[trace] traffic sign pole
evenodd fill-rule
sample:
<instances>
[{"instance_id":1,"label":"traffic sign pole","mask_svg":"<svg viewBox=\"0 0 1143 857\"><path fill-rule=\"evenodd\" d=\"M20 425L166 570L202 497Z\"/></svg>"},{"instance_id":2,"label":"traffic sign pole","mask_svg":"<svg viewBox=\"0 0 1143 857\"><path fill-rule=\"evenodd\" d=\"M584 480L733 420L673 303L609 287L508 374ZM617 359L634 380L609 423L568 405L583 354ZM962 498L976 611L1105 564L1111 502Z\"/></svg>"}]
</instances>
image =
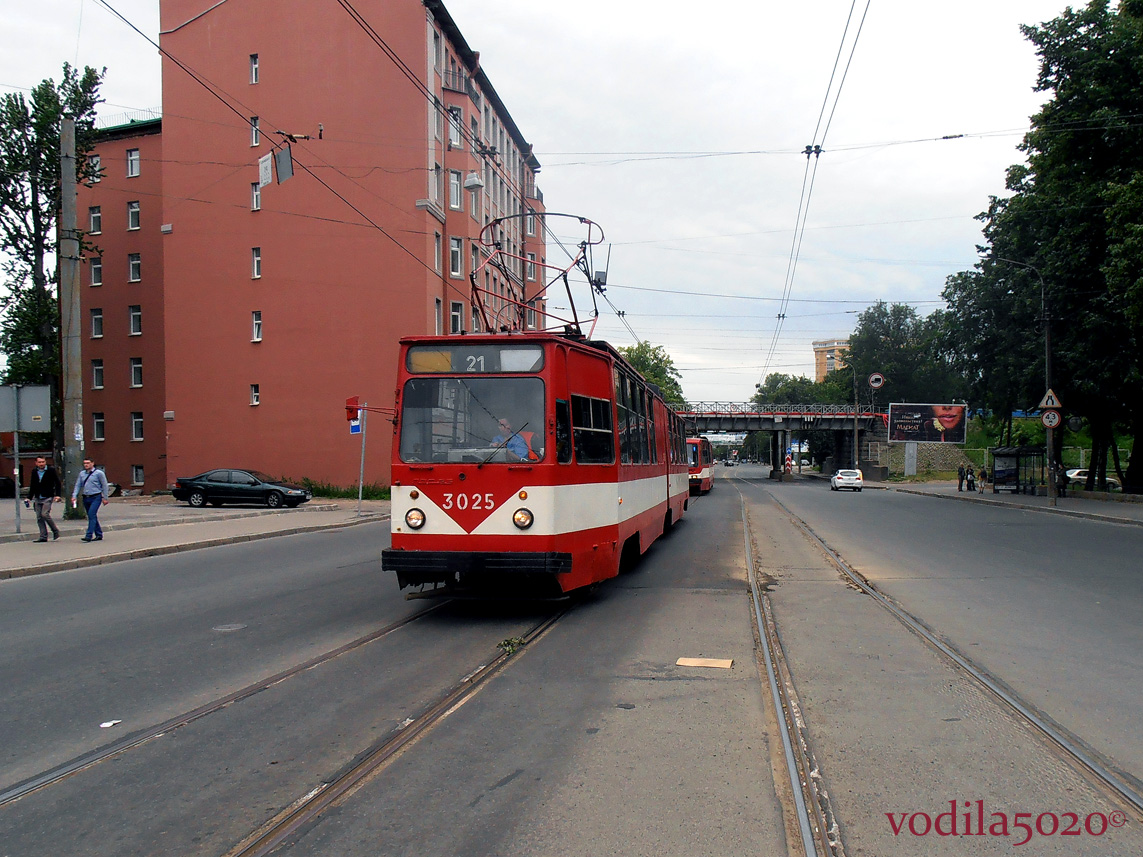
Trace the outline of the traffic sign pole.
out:
<instances>
[{"instance_id":1,"label":"traffic sign pole","mask_svg":"<svg viewBox=\"0 0 1143 857\"><path fill-rule=\"evenodd\" d=\"M364 403L359 411L359 416L361 428L361 454L359 476L359 485L358 498L357 517L362 517L362 506L363 484L365 460L366 438L366 427L368 407L367 403Z\"/></svg>"}]
</instances>

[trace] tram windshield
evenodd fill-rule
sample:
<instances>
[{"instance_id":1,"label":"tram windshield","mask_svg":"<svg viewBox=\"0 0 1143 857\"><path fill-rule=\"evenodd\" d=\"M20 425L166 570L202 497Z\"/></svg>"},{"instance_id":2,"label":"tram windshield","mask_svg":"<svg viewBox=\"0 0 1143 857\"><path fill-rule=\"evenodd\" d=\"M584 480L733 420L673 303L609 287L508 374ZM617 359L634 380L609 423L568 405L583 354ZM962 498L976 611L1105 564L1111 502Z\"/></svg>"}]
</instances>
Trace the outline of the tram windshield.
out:
<instances>
[{"instance_id":1,"label":"tram windshield","mask_svg":"<svg viewBox=\"0 0 1143 857\"><path fill-rule=\"evenodd\" d=\"M544 457L544 382L538 378L497 377L438 377L411 378L405 385L401 403L400 459L405 462L440 462L463 463L542 461Z\"/></svg>"}]
</instances>

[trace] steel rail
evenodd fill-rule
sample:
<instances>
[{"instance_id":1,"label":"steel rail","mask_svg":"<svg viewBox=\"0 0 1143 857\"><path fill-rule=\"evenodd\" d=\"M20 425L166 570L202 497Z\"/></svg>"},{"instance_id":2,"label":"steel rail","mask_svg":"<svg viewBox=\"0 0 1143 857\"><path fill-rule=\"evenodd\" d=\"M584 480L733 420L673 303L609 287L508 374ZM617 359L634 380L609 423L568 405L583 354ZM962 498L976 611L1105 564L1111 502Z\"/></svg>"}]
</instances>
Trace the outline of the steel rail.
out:
<instances>
[{"instance_id":1,"label":"steel rail","mask_svg":"<svg viewBox=\"0 0 1143 857\"><path fill-rule=\"evenodd\" d=\"M933 634L923 623L882 594L844 561L839 554L802 519L771 494L774 502L815 542L821 546L827 556L846 577L863 592L873 598L907 627L955 663L977 682L1071 758L1077 762L1100 782L1137 811L1143 814L1143 792L1124 780L1082 747L1079 737L1070 735L1065 728L1040 715L987 673Z\"/></svg>"},{"instance_id":2,"label":"steel rail","mask_svg":"<svg viewBox=\"0 0 1143 857\"><path fill-rule=\"evenodd\" d=\"M442 601L387 625L382 628L267 677L236 691L169 719L157 725L129 735L119 740L84 754L0 792L0 807L61 781L73 775L225 708L292 677L384 637L406 626L447 603Z\"/></svg>"},{"instance_id":3,"label":"steel rail","mask_svg":"<svg viewBox=\"0 0 1143 857\"><path fill-rule=\"evenodd\" d=\"M818 857L818 849L805 799L804 788L815 790L807 769L803 771L795 758L790 733L794 726L786 717L788 709L780 692L767 627L761 612L762 597L758 584L751 543L745 498L736 484L740 497L748 576L753 596L753 602L760 641L764 657L771 695L776 716L784 726L778 730L781 736L788 774L794 799L805 857ZM818 816L818 828L824 833L824 819Z\"/></svg>"},{"instance_id":4,"label":"steel rail","mask_svg":"<svg viewBox=\"0 0 1143 857\"><path fill-rule=\"evenodd\" d=\"M327 782L322 783L300 798L225 853L222 857L262 857L271 853L337 803L351 795L399 753L429 731L503 670L514 655L544 635L573 608L569 607L546 618L534 626L513 647L503 648L498 656L477 668L420 713L406 721L392 734L371 746L357 757L358 761Z\"/></svg>"}]
</instances>

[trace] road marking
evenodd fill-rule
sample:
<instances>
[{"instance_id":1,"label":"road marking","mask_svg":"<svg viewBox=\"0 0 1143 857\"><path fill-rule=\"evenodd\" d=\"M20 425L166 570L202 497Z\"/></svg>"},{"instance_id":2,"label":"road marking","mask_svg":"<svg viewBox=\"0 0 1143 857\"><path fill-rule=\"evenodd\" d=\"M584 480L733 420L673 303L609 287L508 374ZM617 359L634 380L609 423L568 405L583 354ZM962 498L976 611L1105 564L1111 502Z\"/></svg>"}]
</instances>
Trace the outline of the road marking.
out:
<instances>
[{"instance_id":1,"label":"road marking","mask_svg":"<svg viewBox=\"0 0 1143 857\"><path fill-rule=\"evenodd\" d=\"M733 665L733 659L690 658L683 657L676 661L676 666L711 668L730 669Z\"/></svg>"}]
</instances>

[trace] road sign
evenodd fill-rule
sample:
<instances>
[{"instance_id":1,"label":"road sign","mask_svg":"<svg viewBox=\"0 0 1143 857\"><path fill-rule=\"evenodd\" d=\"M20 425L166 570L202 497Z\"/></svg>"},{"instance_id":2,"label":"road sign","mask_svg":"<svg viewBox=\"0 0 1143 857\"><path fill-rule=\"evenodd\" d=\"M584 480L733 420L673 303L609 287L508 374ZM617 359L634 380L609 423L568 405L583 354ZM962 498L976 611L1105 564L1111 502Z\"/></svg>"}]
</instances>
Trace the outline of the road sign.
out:
<instances>
[{"instance_id":1,"label":"road sign","mask_svg":"<svg viewBox=\"0 0 1143 857\"><path fill-rule=\"evenodd\" d=\"M868 379L869 386L874 389L879 389L885 384L885 377L880 373L872 373Z\"/></svg>"},{"instance_id":2,"label":"road sign","mask_svg":"<svg viewBox=\"0 0 1143 857\"><path fill-rule=\"evenodd\" d=\"M1061 422L1061 417L1059 412L1055 410L1046 410L1042 412L1041 419L1042 424L1047 428L1055 428L1059 426Z\"/></svg>"},{"instance_id":3,"label":"road sign","mask_svg":"<svg viewBox=\"0 0 1143 857\"><path fill-rule=\"evenodd\" d=\"M361 427L361 423L360 419L354 419L349 422L351 435L356 434L360 434L362 430Z\"/></svg>"},{"instance_id":4,"label":"road sign","mask_svg":"<svg viewBox=\"0 0 1143 857\"><path fill-rule=\"evenodd\" d=\"M1061 403L1053 390L1049 389L1041 401L1038 406L1041 409L1057 409L1062 407Z\"/></svg>"}]
</instances>

